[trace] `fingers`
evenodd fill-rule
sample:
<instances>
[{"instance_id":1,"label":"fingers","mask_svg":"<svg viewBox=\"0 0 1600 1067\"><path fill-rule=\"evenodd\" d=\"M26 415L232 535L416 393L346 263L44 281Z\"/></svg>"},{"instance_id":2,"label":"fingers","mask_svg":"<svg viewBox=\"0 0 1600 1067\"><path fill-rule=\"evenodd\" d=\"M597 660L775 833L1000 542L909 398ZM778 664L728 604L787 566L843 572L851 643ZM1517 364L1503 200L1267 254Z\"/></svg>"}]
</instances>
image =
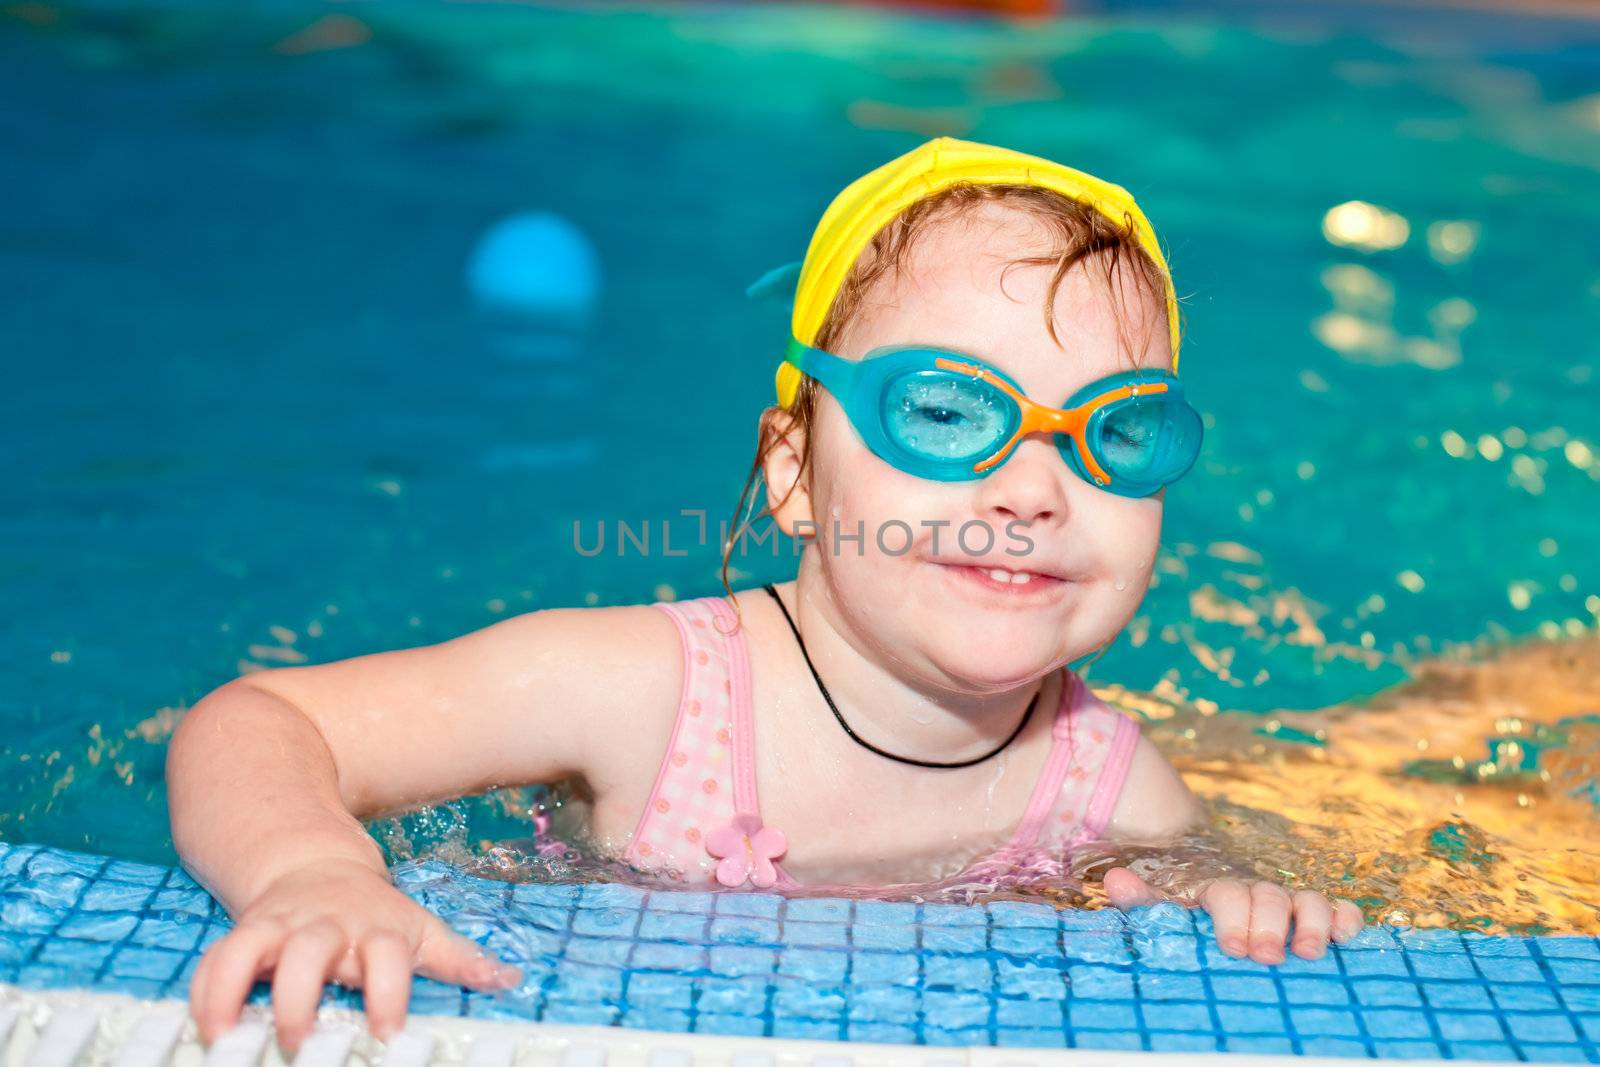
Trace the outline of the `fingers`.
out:
<instances>
[{"instance_id":1,"label":"fingers","mask_svg":"<svg viewBox=\"0 0 1600 1067\"><path fill-rule=\"evenodd\" d=\"M362 962L358 946L369 934L352 934L348 935L345 951L339 958L335 966L330 980L334 983L350 988L361 988L364 983Z\"/></svg>"},{"instance_id":2,"label":"fingers","mask_svg":"<svg viewBox=\"0 0 1600 1067\"><path fill-rule=\"evenodd\" d=\"M201 1006L204 1002L207 976L211 964L217 956L209 947L203 954L191 975L189 984L188 995L191 1015L199 1026L201 1017Z\"/></svg>"},{"instance_id":3,"label":"fingers","mask_svg":"<svg viewBox=\"0 0 1600 1067\"><path fill-rule=\"evenodd\" d=\"M371 1031L384 1041L402 1028L409 1005L413 959L410 939L394 930L380 930L363 937L355 947L339 924L325 918L291 931L277 918L243 922L207 950L190 979L190 1005L202 1042L208 1046L236 1024L254 981L271 974L273 1011L278 1041L285 1053L294 1054L312 1030L325 985L332 977L351 987L362 987ZM481 947L430 915L427 930L415 953L418 972L453 984L485 990L507 989L522 982L521 970L486 957Z\"/></svg>"},{"instance_id":4,"label":"fingers","mask_svg":"<svg viewBox=\"0 0 1600 1067\"><path fill-rule=\"evenodd\" d=\"M418 949L417 970L419 974L452 984L481 989L505 988L521 983L520 969L488 958L480 946L450 929L437 919L433 919Z\"/></svg>"},{"instance_id":5,"label":"fingers","mask_svg":"<svg viewBox=\"0 0 1600 1067\"><path fill-rule=\"evenodd\" d=\"M404 938L392 932L384 931L372 935L363 942L359 951L363 980L365 1007L369 1028L376 1038L386 1041L403 1027L411 990L411 964L409 947Z\"/></svg>"},{"instance_id":6,"label":"fingers","mask_svg":"<svg viewBox=\"0 0 1600 1067\"><path fill-rule=\"evenodd\" d=\"M1251 914L1252 910L1251 891L1245 883L1236 879L1219 879L1211 884L1201 895L1200 902L1212 919L1219 946L1225 954L1237 958L1245 957L1250 947Z\"/></svg>"},{"instance_id":7,"label":"fingers","mask_svg":"<svg viewBox=\"0 0 1600 1067\"><path fill-rule=\"evenodd\" d=\"M1126 866L1108 870L1102 882L1111 905L1120 910L1157 903L1171 898L1157 890Z\"/></svg>"},{"instance_id":8,"label":"fingers","mask_svg":"<svg viewBox=\"0 0 1600 1067\"><path fill-rule=\"evenodd\" d=\"M1358 906L1348 900L1339 900L1334 903L1332 910L1333 915L1331 932L1333 940L1339 943L1344 943L1359 934L1364 925L1364 915Z\"/></svg>"},{"instance_id":9,"label":"fingers","mask_svg":"<svg viewBox=\"0 0 1600 1067\"><path fill-rule=\"evenodd\" d=\"M1284 946L1287 940L1292 908L1290 896L1284 888L1269 882L1257 881L1250 886L1250 901L1251 905L1249 943L1250 957L1257 962L1270 964L1281 963L1285 958Z\"/></svg>"},{"instance_id":10,"label":"fingers","mask_svg":"<svg viewBox=\"0 0 1600 1067\"><path fill-rule=\"evenodd\" d=\"M246 998L257 977L275 964L285 933L283 925L266 920L239 926L212 945L198 966L191 985L191 1010L198 1027L201 1041L207 1045L236 1024Z\"/></svg>"},{"instance_id":11,"label":"fingers","mask_svg":"<svg viewBox=\"0 0 1600 1067\"><path fill-rule=\"evenodd\" d=\"M1247 956L1260 964L1284 963L1292 924L1294 932L1293 951L1304 959L1317 959L1324 955L1331 938L1346 940L1360 930L1360 911L1344 901L1337 910L1321 893L1303 889L1292 897L1283 887L1264 881L1245 882L1235 879L1218 879L1199 892L1199 902L1212 917L1218 943L1223 952L1238 959ZM1111 905L1123 910L1175 898L1155 888L1126 867L1109 870L1103 880Z\"/></svg>"},{"instance_id":12,"label":"fingers","mask_svg":"<svg viewBox=\"0 0 1600 1067\"><path fill-rule=\"evenodd\" d=\"M1297 956L1310 960L1320 959L1325 953L1329 942L1333 919L1333 908L1322 894L1311 890L1299 890L1293 897L1294 930L1292 948Z\"/></svg>"},{"instance_id":13,"label":"fingers","mask_svg":"<svg viewBox=\"0 0 1600 1067\"><path fill-rule=\"evenodd\" d=\"M1325 955L1329 941L1346 942L1358 934L1365 921L1360 909L1347 900L1332 901L1316 891L1302 890L1293 895L1273 882L1257 881L1248 884L1235 880L1218 880L1201 895L1201 903L1213 919L1218 944L1224 953L1237 958L1247 955L1257 963L1278 964L1286 960L1284 948L1292 924L1294 933L1292 947L1297 956L1311 961Z\"/></svg>"},{"instance_id":14,"label":"fingers","mask_svg":"<svg viewBox=\"0 0 1600 1067\"><path fill-rule=\"evenodd\" d=\"M295 1053L312 1028L325 983L347 946L346 936L336 923L322 919L301 928L289 937L282 949L272 981L272 1002L279 1045L289 1053Z\"/></svg>"}]
</instances>

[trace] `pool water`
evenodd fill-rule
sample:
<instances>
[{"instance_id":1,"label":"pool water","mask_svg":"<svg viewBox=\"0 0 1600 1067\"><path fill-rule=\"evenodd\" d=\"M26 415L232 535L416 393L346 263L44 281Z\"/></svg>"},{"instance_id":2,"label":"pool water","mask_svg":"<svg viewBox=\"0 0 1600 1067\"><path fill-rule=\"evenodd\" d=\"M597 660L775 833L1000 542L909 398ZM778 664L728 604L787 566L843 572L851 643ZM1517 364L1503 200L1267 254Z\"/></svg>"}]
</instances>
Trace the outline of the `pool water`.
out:
<instances>
[{"instance_id":1,"label":"pool water","mask_svg":"<svg viewBox=\"0 0 1600 1067\"><path fill-rule=\"evenodd\" d=\"M1209 426L1197 470L1170 494L1158 580L1126 636L1087 676L1103 695L1139 715L1263 871L1357 896L1375 920L1530 933L1599 933L1600 808L1600 549L1593 538L1600 460L1600 39L1592 24L1505 20L1473 35L1317 29L1312 20L1103 17L1021 24L797 6L607 9L488 5L133 7L24 3L0 10L0 307L7 388L0 395L0 577L6 694L0 700L0 837L171 865L162 780L163 745L183 709L238 672L438 641L527 609L705 595L718 589L715 544L682 509L731 514L787 323L781 309L743 300L745 284L801 254L819 211L848 179L938 133L1018 146L1102 174L1135 192L1169 249L1188 324L1184 377ZM501 868L536 796L511 791L374 826L396 859L437 854ZM596 277L548 301L501 298L474 271L497 224L532 214L570 269L541 280ZM573 537L619 521L654 527L657 551L581 555ZM737 561L741 585L790 576L795 558L763 548Z\"/></svg>"}]
</instances>

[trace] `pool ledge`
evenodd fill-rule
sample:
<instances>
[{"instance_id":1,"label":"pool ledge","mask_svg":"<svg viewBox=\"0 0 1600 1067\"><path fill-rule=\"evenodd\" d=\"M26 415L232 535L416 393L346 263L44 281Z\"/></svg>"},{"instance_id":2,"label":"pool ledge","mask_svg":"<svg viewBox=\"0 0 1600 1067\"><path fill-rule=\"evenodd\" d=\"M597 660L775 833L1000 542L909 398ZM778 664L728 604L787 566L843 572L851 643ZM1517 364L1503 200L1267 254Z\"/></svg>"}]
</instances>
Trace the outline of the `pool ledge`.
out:
<instances>
[{"instance_id":1,"label":"pool ledge","mask_svg":"<svg viewBox=\"0 0 1600 1067\"><path fill-rule=\"evenodd\" d=\"M1351 1059L1216 1052L1154 1052L906 1045L716 1036L624 1028L414 1016L400 1034L383 1044L368 1034L362 1013L335 1005L320 1008L315 1031L292 1061L295 1067L456 1067L903 1067L1108 1067L1180 1063L1194 1067L1296 1064L1300 1067L1349 1067ZM37 990L0 983L0 1066L67 1067L284 1067L288 1064L271 1038L270 1010L265 1005L247 1004L239 1025L206 1050L198 1042L185 1000L149 999L77 989ZM1418 1064L1469 1064L1488 1061L1411 1060Z\"/></svg>"}]
</instances>

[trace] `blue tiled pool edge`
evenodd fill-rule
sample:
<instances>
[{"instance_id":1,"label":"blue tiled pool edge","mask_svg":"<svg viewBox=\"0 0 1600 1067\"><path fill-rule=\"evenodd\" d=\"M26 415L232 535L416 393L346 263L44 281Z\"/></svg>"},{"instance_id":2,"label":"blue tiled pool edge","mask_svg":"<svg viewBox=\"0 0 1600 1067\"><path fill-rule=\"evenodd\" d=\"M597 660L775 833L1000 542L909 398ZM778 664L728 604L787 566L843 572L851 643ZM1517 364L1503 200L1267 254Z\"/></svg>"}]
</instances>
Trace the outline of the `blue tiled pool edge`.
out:
<instances>
[{"instance_id":1,"label":"blue tiled pool edge","mask_svg":"<svg viewBox=\"0 0 1600 1067\"><path fill-rule=\"evenodd\" d=\"M516 884L479 879L434 861L395 868L396 884L459 930L525 969L523 986L491 997L416 978L411 1010L423 1015L610 1025L668 1031L934 1045L1216 1051L1369 1057L1491 1059L1600 1063L1600 939L1590 937L1503 938L1446 931L1374 928L1317 962L1294 959L1275 968L1224 957L1210 940L1209 919L1169 904L1133 912L1055 910L1041 903L997 902L972 907L645 890L617 884ZM69 988L181 999L199 953L230 926L220 906L181 871L36 846L0 843L0 981L30 988ZM359 1007L359 993L329 988L323 1003Z\"/></svg>"}]
</instances>

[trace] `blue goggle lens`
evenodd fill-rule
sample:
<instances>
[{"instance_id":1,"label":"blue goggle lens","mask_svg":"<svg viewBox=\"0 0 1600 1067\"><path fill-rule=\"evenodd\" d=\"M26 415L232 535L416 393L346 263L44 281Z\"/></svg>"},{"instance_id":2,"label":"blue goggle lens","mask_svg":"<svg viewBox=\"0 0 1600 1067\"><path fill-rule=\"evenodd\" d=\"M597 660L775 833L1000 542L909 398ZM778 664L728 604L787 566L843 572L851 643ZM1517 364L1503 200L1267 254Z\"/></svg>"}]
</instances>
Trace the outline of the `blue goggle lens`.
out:
<instances>
[{"instance_id":1,"label":"blue goggle lens","mask_svg":"<svg viewBox=\"0 0 1600 1067\"><path fill-rule=\"evenodd\" d=\"M943 371L923 371L901 374L887 382L882 393L885 433L897 447L938 462L978 462L994 452L1011 435L1015 422L1014 407L1003 393L980 381L961 375Z\"/></svg>"},{"instance_id":2,"label":"blue goggle lens","mask_svg":"<svg viewBox=\"0 0 1600 1067\"><path fill-rule=\"evenodd\" d=\"M1090 423L1088 434L1100 465L1117 481L1140 486L1159 486L1175 480L1188 470L1198 456L1202 435L1200 415L1189 404L1169 398L1163 393L1116 401Z\"/></svg>"}]
</instances>

